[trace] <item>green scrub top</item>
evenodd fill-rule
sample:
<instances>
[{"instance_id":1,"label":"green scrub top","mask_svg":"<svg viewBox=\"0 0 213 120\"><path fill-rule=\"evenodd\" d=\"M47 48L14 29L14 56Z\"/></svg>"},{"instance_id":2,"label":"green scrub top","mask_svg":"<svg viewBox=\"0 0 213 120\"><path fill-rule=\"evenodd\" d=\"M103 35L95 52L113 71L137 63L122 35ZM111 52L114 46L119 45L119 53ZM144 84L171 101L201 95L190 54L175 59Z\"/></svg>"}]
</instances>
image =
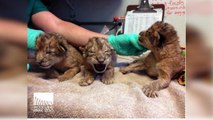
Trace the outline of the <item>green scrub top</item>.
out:
<instances>
[{"instance_id":1,"label":"green scrub top","mask_svg":"<svg viewBox=\"0 0 213 120\"><path fill-rule=\"evenodd\" d=\"M48 10L44 4L39 0L28 0L28 4L27 15L27 22L29 22L32 15L42 11L47 11Z\"/></svg>"},{"instance_id":2,"label":"green scrub top","mask_svg":"<svg viewBox=\"0 0 213 120\"><path fill-rule=\"evenodd\" d=\"M27 22L29 23L30 20L32 15L42 11L46 11L48 10L44 4L39 0L28 0L28 4L27 17ZM28 48L33 49L35 48L35 43L36 39L39 34L43 33L44 32L40 30L36 30L28 28L27 30L28 34L27 38L28 36L28 38L27 42Z\"/></svg>"}]
</instances>

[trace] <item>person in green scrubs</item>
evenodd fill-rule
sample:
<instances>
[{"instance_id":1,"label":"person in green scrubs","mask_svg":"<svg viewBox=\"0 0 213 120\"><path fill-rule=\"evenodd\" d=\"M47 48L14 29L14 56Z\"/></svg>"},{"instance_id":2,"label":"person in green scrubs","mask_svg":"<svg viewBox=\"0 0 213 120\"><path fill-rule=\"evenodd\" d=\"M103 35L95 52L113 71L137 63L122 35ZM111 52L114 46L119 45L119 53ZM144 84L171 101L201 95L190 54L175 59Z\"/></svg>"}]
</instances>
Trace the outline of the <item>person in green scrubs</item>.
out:
<instances>
[{"instance_id":1,"label":"person in green scrubs","mask_svg":"<svg viewBox=\"0 0 213 120\"><path fill-rule=\"evenodd\" d=\"M40 29L41 30L37 30L29 28L28 29L28 48L34 49L37 36L43 33L48 32L55 32L60 34L66 37L69 43L75 46L84 46L87 42L89 38L94 36L106 38L110 44L118 54L123 55L127 55L131 56L135 55L139 55L148 50L143 46L139 45L138 40L139 35L137 34L125 34L116 36L114 35L106 35L90 31L74 24L73 23L64 21L58 18L53 14L49 12L45 5L39 0L28 0L28 10L27 15L28 13L28 17L27 20L29 24L30 20L36 27Z\"/></svg>"}]
</instances>

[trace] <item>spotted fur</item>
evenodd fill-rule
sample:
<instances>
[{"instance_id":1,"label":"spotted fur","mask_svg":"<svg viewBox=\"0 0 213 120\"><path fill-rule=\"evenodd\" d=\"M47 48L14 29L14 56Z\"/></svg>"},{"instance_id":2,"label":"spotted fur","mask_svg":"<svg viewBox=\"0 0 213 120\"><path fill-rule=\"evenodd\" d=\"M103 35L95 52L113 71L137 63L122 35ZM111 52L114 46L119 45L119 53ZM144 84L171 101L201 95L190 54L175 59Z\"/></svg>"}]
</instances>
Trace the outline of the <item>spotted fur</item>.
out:
<instances>
[{"instance_id":1,"label":"spotted fur","mask_svg":"<svg viewBox=\"0 0 213 120\"><path fill-rule=\"evenodd\" d=\"M69 45L64 37L56 33L44 33L46 34L41 34L41 35L37 37L36 44L36 61L39 66L45 69L47 69L47 73L46 74L48 78L58 78L60 82L61 81L67 80L73 77L79 72L80 72L80 66L82 65L83 61L82 55L81 55L79 51L76 50L73 46Z\"/></svg>"},{"instance_id":2,"label":"spotted fur","mask_svg":"<svg viewBox=\"0 0 213 120\"><path fill-rule=\"evenodd\" d=\"M158 79L144 86L143 87L143 92L149 97L156 97L157 95L157 91L161 90L168 87L172 78L178 73L183 71L185 67L185 59L183 55L181 55L181 51L179 43L179 38L173 26L170 24L162 22L156 22L149 28L147 30L140 33L139 42L141 45L151 50L151 51L145 59L141 58L134 61L133 63L126 67L121 68L120 71L123 73L125 73L133 71L145 70L149 76L155 77Z\"/></svg>"},{"instance_id":3,"label":"spotted fur","mask_svg":"<svg viewBox=\"0 0 213 120\"><path fill-rule=\"evenodd\" d=\"M114 69L112 64L114 60L113 59L115 55L114 52L109 44L106 39L97 37L90 38L87 44L84 48L80 48L83 53L84 61L85 59L84 64L85 69L84 72L84 78L80 83L80 85L84 86L89 85L94 81L94 73L102 74L102 82L105 84L109 84L113 83Z\"/></svg>"}]
</instances>

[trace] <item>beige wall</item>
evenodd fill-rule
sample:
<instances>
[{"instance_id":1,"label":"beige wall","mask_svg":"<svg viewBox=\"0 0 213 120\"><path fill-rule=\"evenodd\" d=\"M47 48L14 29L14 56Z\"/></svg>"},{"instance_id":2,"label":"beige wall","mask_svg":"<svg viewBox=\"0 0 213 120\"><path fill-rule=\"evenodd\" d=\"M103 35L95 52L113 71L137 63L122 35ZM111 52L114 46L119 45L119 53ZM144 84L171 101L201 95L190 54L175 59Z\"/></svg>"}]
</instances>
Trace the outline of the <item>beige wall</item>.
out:
<instances>
[{"instance_id":1,"label":"beige wall","mask_svg":"<svg viewBox=\"0 0 213 120\"><path fill-rule=\"evenodd\" d=\"M114 16L124 16L126 11L126 7L129 5L139 4L141 0L85 0L75 0L75 4L74 5L76 9L76 19L80 21L112 21ZM180 40L181 46L185 47L185 26L186 22L185 18L185 14L184 14L180 12L185 12L185 0L150 0L150 2L157 3L166 3L167 10L166 11L165 17L165 21L170 23L175 26L177 30L180 37ZM87 26L87 28L88 28L95 31L100 32L103 26ZM171 9L176 8L178 9L173 10ZM172 3L174 4L169 4ZM180 13L182 14L177 14Z\"/></svg>"}]
</instances>

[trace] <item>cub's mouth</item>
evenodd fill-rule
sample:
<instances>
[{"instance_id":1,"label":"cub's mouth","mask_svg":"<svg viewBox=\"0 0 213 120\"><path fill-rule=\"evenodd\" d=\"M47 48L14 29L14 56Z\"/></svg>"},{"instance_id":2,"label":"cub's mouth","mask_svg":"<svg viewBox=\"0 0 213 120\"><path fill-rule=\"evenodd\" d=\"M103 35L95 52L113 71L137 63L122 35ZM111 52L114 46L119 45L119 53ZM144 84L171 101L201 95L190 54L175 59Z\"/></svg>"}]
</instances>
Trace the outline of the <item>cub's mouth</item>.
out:
<instances>
[{"instance_id":1,"label":"cub's mouth","mask_svg":"<svg viewBox=\"0 0 213 120\"><path fill-rule=\"evenodd\" d=\"M93 68L96 73L102 73L106 71L107 65L108 64L92 64Z\"/></svg>"},{"instance_id":2,"label":"cub's mouth","mask_svg":"<svg viewBox=\"0 0 213 120\"><path fill-rule=\"evenodd\" d=\"M44 69L47 69L51 67L51 64L39 64L40 67Z\"/></svg>"}]
</instances>

